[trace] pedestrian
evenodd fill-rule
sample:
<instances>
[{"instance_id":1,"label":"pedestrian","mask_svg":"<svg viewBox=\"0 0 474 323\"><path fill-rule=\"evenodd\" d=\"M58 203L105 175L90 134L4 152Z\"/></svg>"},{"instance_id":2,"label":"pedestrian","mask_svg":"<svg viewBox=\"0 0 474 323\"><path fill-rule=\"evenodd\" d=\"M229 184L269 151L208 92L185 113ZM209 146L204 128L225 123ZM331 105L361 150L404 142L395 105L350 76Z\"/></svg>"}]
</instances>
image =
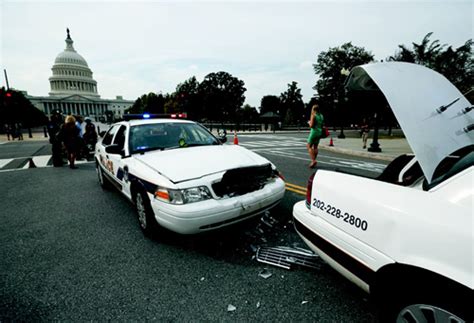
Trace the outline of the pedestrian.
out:
<instances>
[{"instance_id":1,"label":"pedestrian","mask_svg":"<svg viewBox=\"0 0 474 323\"><path fill-rule=\"evenodd\" d=\"M63 123L61 112L58 110L54 110L51 116L47 126L49 138L49 141L52 145L52 162L54 167L62 167L64 163L63 164L62 151L62 144L59 138L59 134L61 127Z\"/></svg>"},{"instance_id":2,"label":"pedestrian","mask_svg":"<svg viewBox=\"0 0 474 323\"><path fill-rule=\"evenodd\" d=\"M7 123L4 126L5 131L7 138L8 141L10 141L10 138L11 136L13 141L12 130L11 125Z\"/></svg>"},{"instance_id":3,"label":"pedestrian","mask_svg":"<svg viewBox=\"0 0 474 323\"><path fill-rule=\"evenodd\" d=\"M369 126L365 118L362 121L361 127L360 128L363 144L363 149L365 149L367 145L367 141L369 132Z\"/></svg>"},{"instance_id":4,"label":"pedestrian","mask_svg":"<svg viewBox=\"0 0 474 323\"><path fill-rule=\"evenodd\" d=\"M15 137L17 137L19 141L22 140L23 140L22 129L22 124L20 123L16 123L14 126Z\"/></svg>"},{"instance_id":5,"label":"pedestrian","mask_svg":"<svg viewBox=\"0 0 474 323\"><path fill-rule=\"evenodd\" d=\"M308 123L310 127L310 133L307 140L307 147L311 160L309 167L312 168L316 167L317 163L316 159L318 154L318 147L322 134L322 129L324 122L324 117L320 112L318 104L314 104L312 107L310 119Z\"/></svg>"},{"instance_id":6,"label":"pedestrian","mask_svg":"<svg viewBox=\"0 0 474 323\"><path fill-rule=\"evenodd\" d=\"M79 134L80 132L78 128L75 123L76 123L76 119L72 115L68 115L65 120L65 122L62 126L58 138L63 142L66 149L68 161L69 161L69 167L72 169L76 169L75 162L78 151L80 147L80 138Z\"/></svg>"}]
</instances>

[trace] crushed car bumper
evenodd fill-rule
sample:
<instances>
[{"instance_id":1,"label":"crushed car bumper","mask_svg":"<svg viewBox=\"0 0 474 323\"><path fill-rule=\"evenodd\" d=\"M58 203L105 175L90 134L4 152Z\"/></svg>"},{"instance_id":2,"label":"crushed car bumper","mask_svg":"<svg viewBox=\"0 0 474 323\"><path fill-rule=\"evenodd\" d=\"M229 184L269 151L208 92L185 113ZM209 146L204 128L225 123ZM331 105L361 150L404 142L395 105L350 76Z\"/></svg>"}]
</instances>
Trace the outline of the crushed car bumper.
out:
<instances>
[{"instance_id":1,"label":"crushed car bumper","mask_svg":"<svg viewBox=\"0 0 474 323\"><path fill-rule=\"evenodd\" d=\"M183 205L173 205L154 200L151 203L157 222L162 226L173 231L183 234L192 234L212 230L245 220L262 213L270 209L278 204L284 196L285 188L284 182L280 179L277 179L273 182L269 183L259 190L239 196L228 198L218 199L214 199Z\"/></svg>"}]
</instances>

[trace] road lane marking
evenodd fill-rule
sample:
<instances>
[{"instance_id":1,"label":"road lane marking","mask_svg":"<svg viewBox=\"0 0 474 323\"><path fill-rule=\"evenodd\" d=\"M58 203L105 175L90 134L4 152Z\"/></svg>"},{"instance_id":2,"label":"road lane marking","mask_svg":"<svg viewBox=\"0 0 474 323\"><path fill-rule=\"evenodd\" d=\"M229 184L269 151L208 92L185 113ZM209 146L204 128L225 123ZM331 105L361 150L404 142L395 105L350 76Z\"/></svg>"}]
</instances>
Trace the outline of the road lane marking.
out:
<instances>
[{"instance_id":1,"label":"road lane marking","mask_svg":"<svg viewBox=\"0 0 474 323\"><path fill-rule=\"evenodd\" d=\"M2 168L9 163L15 159L3 159L1 160L0 161L0 168Z\"/></svg>"},{"instance_id":2,"label":"road lane marking","mask_svg":"<svg viewBox=\"0 0 474 323\"><path fill-rule=\"evenodd\" d=\"M286 190L296 193L301 195L306 196L306 192L305 191L301 191L296 189L294 189L290 187L286 187Z\"/></svg>"},{"instance_id":3,"label":"road lane marking","mask_svg":"<svg viewBox=\"0 0 474 323\"><path fill-rule=\"evenodd\" d=\"M52 156L50 155L44 155L40 156L34 156L33 158L33 162L36 166L37 167L43 167L47 166L48 161L50 160Z\"/></svg>"},{"instance_id":4,"label":"road lane marking","mask_svg":"<svg viewBox=\"0 0 474 323\"><path fill-rule=\"evenodd\" d=\"M306 196L306 191L307 191L305 187L300 186L290 183L285 182L286 189L287 190L301 195Z\"/></svg>"}]
</instances>

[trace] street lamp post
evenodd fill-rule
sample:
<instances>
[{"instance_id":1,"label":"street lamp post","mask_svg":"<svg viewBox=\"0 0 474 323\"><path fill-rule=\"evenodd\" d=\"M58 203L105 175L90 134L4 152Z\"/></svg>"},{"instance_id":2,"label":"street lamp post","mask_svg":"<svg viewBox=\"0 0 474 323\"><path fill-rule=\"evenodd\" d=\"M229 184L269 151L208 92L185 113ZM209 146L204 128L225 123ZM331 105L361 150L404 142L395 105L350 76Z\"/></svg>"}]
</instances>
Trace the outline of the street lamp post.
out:
<instances>
[{"instance_id":1,"label":"street lamp post","mask_svg":"<svg viewBox=\"0 0 474 323\"><path fill-rule=\"evenodd\" d=\"M343 67L340 71L340 75L341 74L343 78L345 78L350 74L350 70ZM343 128L344 126L344 120L345 119L341 118L342 122L341 123L341 131L339 135L338 134L338 138L343 139L345 139L345 136ZM344 95L341 96L339 91L338 95L338 99L340 100L335 100L335 104L336 103L340 102L340 107L342 107L342 103L346 100L345 99ZM343 115L342 113L341 116Z\"/></svg>"},{"instance_id":2,"label":"street lamp post","mask_svg":"<svg viewBox=\"0 0 474 323\"><path fill-rule=\"evenodd\" d=\"M380 152L382 151L378 142L378 120L377 113L375 113L374 116L374 133L373 140L369 148L368 149L369 152Z\"/></svg>"}]
</instances>

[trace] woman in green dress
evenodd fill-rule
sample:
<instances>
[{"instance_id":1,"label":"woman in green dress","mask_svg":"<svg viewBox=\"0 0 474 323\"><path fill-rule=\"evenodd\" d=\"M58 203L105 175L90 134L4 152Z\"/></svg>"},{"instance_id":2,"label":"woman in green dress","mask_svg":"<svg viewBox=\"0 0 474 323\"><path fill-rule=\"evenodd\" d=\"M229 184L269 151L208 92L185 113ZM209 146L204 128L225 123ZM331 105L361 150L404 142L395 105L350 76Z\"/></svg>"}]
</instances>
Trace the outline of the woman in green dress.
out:
<instances>
[{"instance_id":1,"label":"woman in green dress","mask_svg":"<svg viewBox=\"0 0 474 323\"><path fill-rule=\"evenodd\" d=\"M322 129L324 121L324 117L319 110L319 106L316 104L312 106L311 115L309 122L310 129L310 133L307 140L307 147L311 160L309 167L312 168L316 167L317 163L316 158L318 154L318 147L322 134Z\"/></svg>"}]
</instances>

